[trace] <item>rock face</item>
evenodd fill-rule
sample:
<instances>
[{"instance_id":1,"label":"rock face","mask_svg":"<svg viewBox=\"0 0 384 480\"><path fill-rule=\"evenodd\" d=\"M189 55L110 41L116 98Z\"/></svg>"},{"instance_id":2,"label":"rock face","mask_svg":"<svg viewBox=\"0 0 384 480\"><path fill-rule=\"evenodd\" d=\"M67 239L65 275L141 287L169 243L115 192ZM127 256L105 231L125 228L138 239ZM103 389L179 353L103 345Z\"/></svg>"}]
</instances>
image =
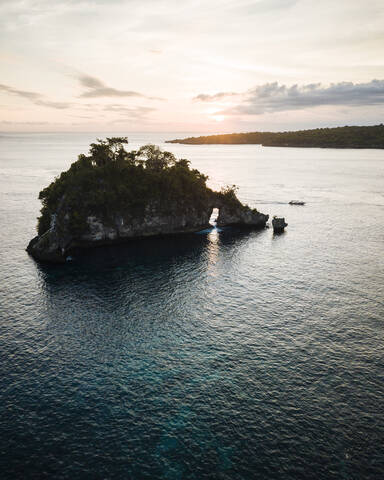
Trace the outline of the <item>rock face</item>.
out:
<instances>
[{"instance_id":1,"label":"rock face","mask_svg":"<svg viewBox=\"0 0 384 480\"><path fill-rule=\"evenodd\" d=\"M219 215L217 219L217 226L239 225L246 227L246 226L256 228L264 228L268 220L269 216L253 210L247 207L239 208L228 207L228 206L221 204L221 206L215 208L219 208Z\"/></svg>"},{"instance_id":2,"label":"rock face","mask_svg":"<svg viewBox=\"0 0 384 480\"><path fill-rule=\"evenodd\" d=\"M120 243L135 238L152 236L193 232L199 231L209 227L209 221L213 208L219 208L219 215L217 221L218 226L236 225L254 228L264 228L269 217L245 206L226 205L223 200L214 196L202 211L192 207L186 210L181 214L176 208L174 212L163 213L154 205L147 205L144 216L136 216L129 212L121 212L110 215L110 219L106 221L93 215L87 217L88 230L78 236L71 231L68 221L68 215L58 211L52 220L50 229L42 235L32 239L28 246L27 250L35 259L46 262L63 263L74 247L87 248L103 244Z\"/></svg>"}]
</instances>

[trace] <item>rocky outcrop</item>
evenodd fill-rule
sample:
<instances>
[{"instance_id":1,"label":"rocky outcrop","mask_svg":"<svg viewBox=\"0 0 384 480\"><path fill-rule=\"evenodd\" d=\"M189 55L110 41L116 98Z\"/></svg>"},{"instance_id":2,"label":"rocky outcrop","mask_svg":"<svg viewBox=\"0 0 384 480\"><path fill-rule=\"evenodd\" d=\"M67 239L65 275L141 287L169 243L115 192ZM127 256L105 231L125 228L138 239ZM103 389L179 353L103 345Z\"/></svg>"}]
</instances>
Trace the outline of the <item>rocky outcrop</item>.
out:
<instances>
[{"instance_id":1,"label":"rocky outcrop","mask_svg":"<svg viewBox=\"0 0 384 480\"><path fill-rule=\"evenodd\" d=\"M274 217L272 221L272 225L273 227L274 233L282 233L288 224L285 222L285 218L281 217Z\"/></svg>"},{"instance_id":2,"label":"rocky outcrop","mask_svg":"<svg viewBox=\"0 0 384 480\"><path fill-rule=\"evenodd\" d=\"M110 215L108 220L104 220L94 215L87 216L87 232L77 235L72 232L69 221L69 214L59 211L52 220L50 229L42 235L33 238L26 249L37 260L56 263L65 262L72 249L77 247L86 248L104 244L119 243L135 238L160 235L175 234L200 231L208 227L210 218L213 208L219 208L219 215L217 221L218 226L236 225L254 228L264 228L269 217L243 205L235 207L228 205L221 199L214 196L204 209L188 208L181 214L176 207L174 212L163 213L156 205L148 205L145 210L144 215L134 215L130 212L116 212L116 214Z\"/></svg>"},{"instance_id":3,"label":"rocky outcrop","mask_svg":"<svg viewBox=\"0 0 384 480\"><path fill-rule=\"evenodd\" d=\"M225 205L221 205L221 207L215 207L219 209L219 215L217 219L217 226L239 225L244 227L261 228L265 227L266 223L268 220L269 216L256 211L247 207L239 207L237 208L229 207Z\"/></svg>"},{"instance_id":4,"label":"rocky outcrop","mask_svg":"<svg viewBox=\"0 0 384 480\"><path fill-rule=\"evenodd\" d=\"M27 252L31 254L35 258L41 261L46 262L61 263L65 261L64 250L60 243L58 236L56 232L47 231L46 233L41 236L37 236L32 239L29 243L27 247Z\"/></svg>"},{"instance_id":5,"label":"rocky outcrop","mask_svg":"<svg viewBox=\"0 0 384 480\"><path fill-rule=\"evenodd\" d=\"M159 147L149 144L130 152L124 150L129 139L122 137L115 137L91 143L88 157L82 153L68 170L63 172L49 185L38 194L43 206L37 228L39 235L28 244L27 251L36 259L49 262L64 262L75 248L88 248L103 244L120 243L133 238L194 232L208 228L213 208L219 208L218 226L237 225L257 228L264 227L268 217L242 204L237 198L235 186L223 188L220 192L213 192L206 184L208 177L191 167L186 159L177 160L171 152L164 152Z\"/></svg>"}]
</instances>

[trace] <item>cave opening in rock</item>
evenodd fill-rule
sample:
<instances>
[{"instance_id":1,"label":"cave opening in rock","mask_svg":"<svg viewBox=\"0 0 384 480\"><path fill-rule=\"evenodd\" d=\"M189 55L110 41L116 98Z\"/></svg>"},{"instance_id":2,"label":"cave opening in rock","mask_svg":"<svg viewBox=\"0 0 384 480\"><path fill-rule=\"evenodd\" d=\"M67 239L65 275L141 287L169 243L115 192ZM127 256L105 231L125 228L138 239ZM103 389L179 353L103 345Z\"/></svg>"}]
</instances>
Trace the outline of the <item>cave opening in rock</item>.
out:
<instances>
[{"instance_id":1,"label":"cave opening in rock","mask_svg":"<svg viewBox=\"0 0 384 480\"><path fill-rule=\"evenodd\" d=\"M211 216L209 222L209 224L215 227L216 227L217 219L219 215L219 209L217 208L213 208L212 211Z\"/></svg>"}]
</instances>

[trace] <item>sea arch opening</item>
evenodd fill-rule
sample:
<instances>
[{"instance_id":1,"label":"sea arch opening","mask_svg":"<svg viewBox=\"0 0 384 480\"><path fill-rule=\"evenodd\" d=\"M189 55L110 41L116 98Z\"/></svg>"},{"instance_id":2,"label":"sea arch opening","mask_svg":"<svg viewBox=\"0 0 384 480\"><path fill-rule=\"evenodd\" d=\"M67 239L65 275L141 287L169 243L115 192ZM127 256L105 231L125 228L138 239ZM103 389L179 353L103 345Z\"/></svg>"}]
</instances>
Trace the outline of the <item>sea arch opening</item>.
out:
<instances>
[{"instance_id":1,"label":"sea arch opening","mask_svg":"<svg viewBox=\"0 0 384 480\"><path fill-rule=\"evenodd\" d=\"M217 220L219 216L220 210L220 209L215 207L215 208L212 209L212 212L208 223L214 227L218 226L217 225Z\"/></svg>"}]
</instances>

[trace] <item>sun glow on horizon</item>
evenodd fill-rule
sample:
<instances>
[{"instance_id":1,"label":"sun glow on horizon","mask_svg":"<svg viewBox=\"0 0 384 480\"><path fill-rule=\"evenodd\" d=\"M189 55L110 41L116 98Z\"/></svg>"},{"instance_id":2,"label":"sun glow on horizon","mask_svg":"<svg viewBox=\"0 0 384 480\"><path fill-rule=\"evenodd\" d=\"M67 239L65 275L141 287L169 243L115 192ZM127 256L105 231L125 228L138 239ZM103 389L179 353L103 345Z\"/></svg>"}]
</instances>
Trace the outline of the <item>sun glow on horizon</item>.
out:
<instances>
[{"instance_id":1,"label":"sun glow on horizon","mask_svg":"<svg viewBox=\"0 0 384 480\"><path fill-rule=\"evenodd\" d=\"M216 121L216 122L220 122L224 121L226 117L223 115L213 115L210 117Z\"/></svg>"}]
</instances>

